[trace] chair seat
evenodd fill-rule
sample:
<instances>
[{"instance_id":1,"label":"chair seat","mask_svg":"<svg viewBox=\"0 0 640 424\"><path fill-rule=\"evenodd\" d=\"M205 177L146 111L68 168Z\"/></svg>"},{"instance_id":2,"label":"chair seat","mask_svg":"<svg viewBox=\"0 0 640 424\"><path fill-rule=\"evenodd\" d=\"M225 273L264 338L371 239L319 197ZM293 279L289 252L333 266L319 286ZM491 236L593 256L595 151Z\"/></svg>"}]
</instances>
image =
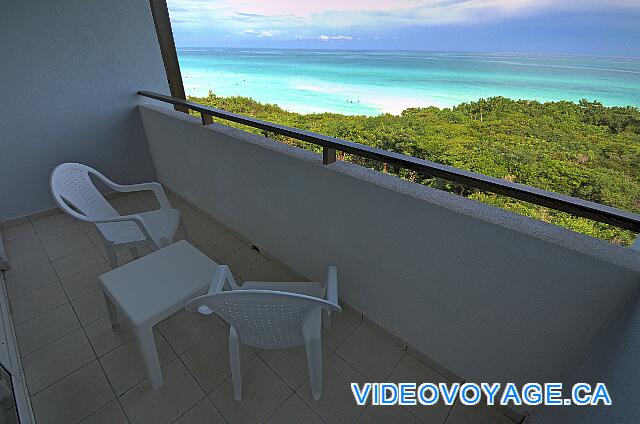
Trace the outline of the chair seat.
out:
<instances>
[{"instance_id":1,"label":"chair seat","mask_svg":"<svg viewBox=\"0 0 640 424\"><path fill-rule=\"evenodd\" d=\"M147 228L151 237L156 245L160 247L167 243L162 240L171 241L180 223L180 211L176 209L169 209L165 210L160 209L152 211L139 213L144 219L147 224ZM135 244L147 239L134 222L111 222L96 224L106 240L118 245Z\"/></svg>"}]
</instances>

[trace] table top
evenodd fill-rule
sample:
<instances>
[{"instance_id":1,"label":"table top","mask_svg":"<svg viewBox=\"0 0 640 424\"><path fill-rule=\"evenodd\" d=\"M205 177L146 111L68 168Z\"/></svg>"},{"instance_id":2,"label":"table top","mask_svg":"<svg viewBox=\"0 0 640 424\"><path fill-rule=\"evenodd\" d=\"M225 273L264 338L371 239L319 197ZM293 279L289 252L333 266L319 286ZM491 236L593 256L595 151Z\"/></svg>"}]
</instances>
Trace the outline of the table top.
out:
<instances>
[{"instance_id":1,"label":"table top","mask_svg":"<svg viewBox=\"0 0 640 424\"><path fill-rule=\"evenodd\" d=\"M105 291L112 300L134 325L153 324L184 307L187 301L199 295L206 294L216 270L219 265L186 241L180 241L175 243L99 276Z\"/></svg>"}]
</instances>

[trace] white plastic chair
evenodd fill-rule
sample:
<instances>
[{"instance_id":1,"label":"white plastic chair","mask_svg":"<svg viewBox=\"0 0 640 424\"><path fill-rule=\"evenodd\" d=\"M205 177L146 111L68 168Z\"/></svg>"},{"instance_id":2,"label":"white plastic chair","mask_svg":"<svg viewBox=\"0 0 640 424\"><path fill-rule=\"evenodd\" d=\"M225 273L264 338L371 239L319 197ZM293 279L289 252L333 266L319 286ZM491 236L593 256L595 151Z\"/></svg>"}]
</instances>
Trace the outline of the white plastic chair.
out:
<instances>
[{"instance_id":1,"label":"white plastic chair","mask_svg":"<svg viewBox=\"0 0 640 424\"><path fill-rule=\"evenodd\" d=\"M262 349L281 349L304 345L306 350L313 399L317 401L321 398L322 386L321 314L323 310L329 313L333 311L339 312L337 285L337 267L329 266L326 284L307 282L278 282L274 283L254 282L245 282L242 287L238 287L228 267L222 264L217 270L207 294L196 298L187 303L186 309L206 315L216 313L230 325L229 342L230 363L235 399L240 401L242 397L240 343Z\"/></svg>"},{"instance_id":2,"label":"white plastic chair","mask_svg":"<svg viewBox=\"0 0 640 424\"><path fill-rule=\"evenodd\" d=\"M69 215L82 221L94 223L102 236L112 269L118 267L115 248L129 248L134 258L139 256L136 248L149 245L156 250L168 245L172 242L181 220L181 214L179 210L172 208L160 184L156 182L128 185L116 184L94 169L80 163L63 163L55 168L51 175L50 184L53 197L58 206ZM153 191L160 205L159 209L146 212L121 216L96 188L89 175L95 176L108 187L119 192ZM183 232L188 236L186 228L182 225Z\"/></svg>"}]
</instances>

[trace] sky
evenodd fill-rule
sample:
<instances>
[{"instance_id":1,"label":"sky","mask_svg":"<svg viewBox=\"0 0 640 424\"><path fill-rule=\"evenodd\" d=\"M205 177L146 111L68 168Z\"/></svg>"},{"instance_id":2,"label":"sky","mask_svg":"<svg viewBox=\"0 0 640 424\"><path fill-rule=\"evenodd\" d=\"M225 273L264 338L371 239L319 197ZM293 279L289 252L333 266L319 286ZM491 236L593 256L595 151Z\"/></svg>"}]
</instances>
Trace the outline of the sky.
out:
<instances>
[{"instance_id":1,"label":"sky","mask_svg":"<svg viewBox=\"0 0 640 424\"><path fill-rule=\"evenodd\" d=\"M177 47L233 47L367 49L453 51L515 52L640 57L640 0L320 0L167 0Z\"/></svg>"}]
</instances>

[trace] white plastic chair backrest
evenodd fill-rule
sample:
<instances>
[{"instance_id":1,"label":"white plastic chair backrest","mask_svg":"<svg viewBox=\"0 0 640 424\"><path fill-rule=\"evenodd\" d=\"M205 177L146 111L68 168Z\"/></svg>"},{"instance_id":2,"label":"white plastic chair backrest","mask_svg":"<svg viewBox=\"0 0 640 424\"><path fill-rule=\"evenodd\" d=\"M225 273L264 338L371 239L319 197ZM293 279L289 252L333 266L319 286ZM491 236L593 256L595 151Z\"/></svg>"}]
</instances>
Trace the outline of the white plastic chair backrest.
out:
<instances>
[{"instance_id":1,"label":"white plastic chair backrest","mask_svg":"<svg viewBox=\"0 0 640 424\"><path fill-rule=\"evenodd\" d=\"M192 300L187 304L186 309L192 311L197 311L200 306L205 305L236 329L241 342L246 345L266 349L295 347L304 344L303 331L303 326L311 313L319 308L335 311L339 311L340 307L323 299L294 293L265 290L236 290L204 295Z\"/></svg>"},{"instance_id":2,"label":"white plastic chair backrest","mask_svg":"<svg viewBox=\"0 0 640 424\"><path fill-rule=\"evenodd\" d=\"M87 217L99 219L120 216L117 212L98 190L90 178L91 173L103 181L114 184L99 172L85 165L76 163L63 163L55 168L52 173L50 182L52 194L59 207L71 215L81 219L75 211L68 206L70 205Z\"/></svg>"}]
</instances>

